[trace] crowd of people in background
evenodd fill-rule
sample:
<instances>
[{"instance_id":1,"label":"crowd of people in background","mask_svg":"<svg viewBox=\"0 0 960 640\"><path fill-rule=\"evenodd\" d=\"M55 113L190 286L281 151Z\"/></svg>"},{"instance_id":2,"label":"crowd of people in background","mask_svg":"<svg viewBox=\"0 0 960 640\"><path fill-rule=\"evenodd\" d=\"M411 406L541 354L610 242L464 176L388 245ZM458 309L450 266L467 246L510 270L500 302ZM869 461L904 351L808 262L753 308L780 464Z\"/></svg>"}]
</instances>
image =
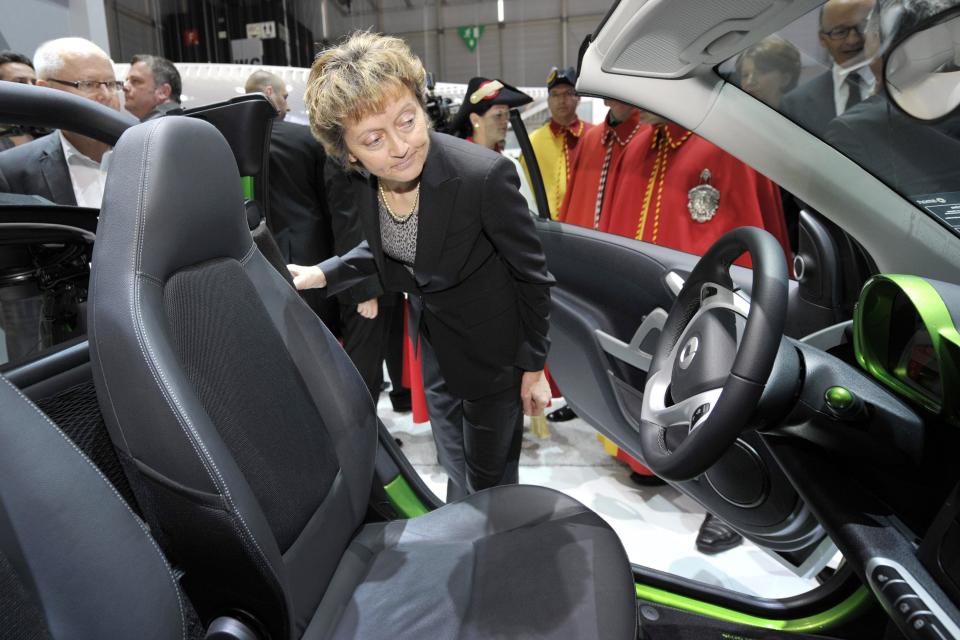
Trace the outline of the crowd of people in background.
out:
<instances>
[{"instance_id":1,"label":"crowd of people in background","mask_svg":"<svg viewBox=\"0 0 960 640\"><path fill-rule=\"evenodd\" d=\"M530 135L552 219L700 255L724 233L743 224L764 228L780 240L788 266L797 247L796 203L772 181L684 127L620 101L606 100L609 112L596 126L579 118L575 70L558 66L545 75L549 120ZM244 90L265 95L278 112L270 140L269 225L286 263L311 266L348 253L366 238L356 210L369 194L367 177L332 159L308 127L286 122L288 89L283 79L262 69L248 77ZM813 133L851 148L856 120L869 114L869 105L884 101L882 84L868 67L849 74L844 68L864 50L864 24L874 0L829 0L820 10L818 38L831 61L830 69L801 83L801 55L791 42L773 34L748 48L736 59L733 81L749 93ZM125 79L117 80L111 58L95 44L80 38L62 38L44 43L31 58L10 51L0 52L0 80L42 86L92 100L142 121L176 113L181 107L182 81L174 63L154 55L134 55ZM419 365L405 346L404 297L373 272L332 298L310 289L302 292L306 301L341 340L375 400L386 387L382 365L386 361L391 384L390 399L395 411L410 411L419 395L402 386L404 366ZM0 193L38 195L56 204L99 208L111 153L109 145L72 132L9 126L0 137ZM532 97L500 79L477 77L468 80L465 96L447 131L495 153L502 152L512 110L532 102ZM740 542L738 533L708 515L698 536L698 547L708 554L728 549ZM523 196L532 204L530 159L512 160ZM460 474L449 494L455 498L475 489L480 475ZM559 422L576 417L569 406L552 411L549 419ZM438 395L435 370L425 392ZM403 196L380 194L387 206ZM657 480L640 471L638 481L650 484ZM493 481L517 481L510 473Z\"/></svg>"}]
</instances>

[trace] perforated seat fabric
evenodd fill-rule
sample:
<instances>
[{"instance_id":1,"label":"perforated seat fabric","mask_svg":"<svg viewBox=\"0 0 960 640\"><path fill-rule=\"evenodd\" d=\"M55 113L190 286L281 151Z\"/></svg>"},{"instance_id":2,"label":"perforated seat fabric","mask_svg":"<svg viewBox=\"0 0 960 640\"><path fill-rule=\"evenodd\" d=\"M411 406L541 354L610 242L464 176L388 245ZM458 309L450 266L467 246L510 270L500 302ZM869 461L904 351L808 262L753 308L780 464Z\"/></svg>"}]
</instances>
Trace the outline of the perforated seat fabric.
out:
<instances>
[{"instance_id":1,"label":"perforated seat fabric","mask_svg":"<svg viewBox=\"0 0 960 640\"><path fill-rule=\"evenodd\" d=\"M310 308L253 245L244 215L239 176L225 141L210 124L187 118L161 118L130 128L116 145L107 182L92 263L89 315L91 360L101 408L115 446L138 472L137 498L151 524L161 528L186 575L184 586L203 619L239 608L255 619L273 638L499 637L634 638L635 603L630 565L615 533L593 513L559 492L535 487L505 487L478 494L415 520L363 527L372 481L378 422L368 391L346 354Z\"/></svg>"},{"instance_id":2,"label":"perforated seat fabric","mask_svg":"<svg viewBox=\"0 0 960 640\"><path fill-rule=\"evenodd\" d=\"M184 604L171 568L145 527L118 493L81 450L6 379L0 375L0 567L1 637L97 640L108 638L140 638L154 640L183 640L188 636Z\"/></svg>"}]
</instances>

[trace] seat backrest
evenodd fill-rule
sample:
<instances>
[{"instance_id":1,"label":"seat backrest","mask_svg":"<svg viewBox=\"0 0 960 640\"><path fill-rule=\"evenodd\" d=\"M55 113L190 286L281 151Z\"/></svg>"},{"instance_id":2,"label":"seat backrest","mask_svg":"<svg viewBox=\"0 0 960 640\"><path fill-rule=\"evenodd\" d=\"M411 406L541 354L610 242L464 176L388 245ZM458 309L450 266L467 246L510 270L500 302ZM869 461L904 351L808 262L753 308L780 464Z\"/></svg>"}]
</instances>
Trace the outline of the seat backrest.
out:
<instances>
[{"instance_id":1,"label":"seat backrest","mask_svg":"<svg viewBox=\"0 0 960 640\"><path fill-rule=\"evenodd\" d=\"M172 571L144 525L90 460L43 414L4 377L0 376L0 634L4 637L70 639L137 638L180 640L186 637L185 606Z\"/></svg>"},{"instance_id":2,"label":"seat backrest","mask_svg":"<svg viewBox=\"0 0 960 640\"><path fill-rule=\"evenodd\" d=\"M93 256L88 325L94 377L104 418L127 468L139 469L140 482L132 483L147 520L161 527L178 565L186 570L184 586L203 620L240 609L275 638L299 637L316 608L346 546L366 514L376 447L376 414L363 382L341 347L296 292L256 249L246 222L239 173L226 141L209 123L189 118L160 118L128 130L114 149Z\"/></svg>"}]
</instances>

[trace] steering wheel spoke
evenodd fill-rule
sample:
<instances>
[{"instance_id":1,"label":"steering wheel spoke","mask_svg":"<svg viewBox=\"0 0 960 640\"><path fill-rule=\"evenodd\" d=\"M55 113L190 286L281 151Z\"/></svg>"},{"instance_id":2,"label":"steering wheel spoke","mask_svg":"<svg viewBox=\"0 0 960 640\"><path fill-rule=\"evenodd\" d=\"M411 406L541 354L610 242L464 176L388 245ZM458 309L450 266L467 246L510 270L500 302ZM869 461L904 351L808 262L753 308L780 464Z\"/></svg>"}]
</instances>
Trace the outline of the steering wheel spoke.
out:
<instances>
[{"instance_id":1,"label":"steering wheel spoke","mask_svg":"<svg viewBox=\"0 0 960 640\"><path fill-rule=\"evenodd\" d=\"M727 309L746 319L749 315L751 305L749 296L741 290L734 290L719 284L708 282L701 285L700 292L700 305L699 314L715 309Z\"/></svg>"},{"instance_id":2,"label":"steering wheel spoke","mask_svg":"<svg viewBox=\"0 0 960 640\"><path fill-rule=\"evenodd\" d=\"M669 480L688 480L706 471L734 443L756 409L777 355L786 317L787 285L786 261L779 243L769 233L754 227L740 227L722 236L702 257L682 287L664 325L646 383L641 413L640 448L651 471ZM735 288L730 273L731 264L745 252L750 254L753 265L753 284L750 297ZM686 425L687 436L669 450L664 446L664 428Z\"/></svg>"},{"instance_id":3,"label":"steering wheel spoke","mask_svg":"<svg viewBox=\"0 0 960 640\"><path fill-rule=\"evenodd\" d=\"M666 427L682 425L688 426L691 431L704 422L719 399L722 391L722 387L710 389L696 394L676 403L669 402L669 377L664 370L656 372L653 377L659 376L660 380L654 379L647 386L647 394L652 394L649 401L644 403L641 414L643 419L651 423Z\"/></svg>"}]
</instances>

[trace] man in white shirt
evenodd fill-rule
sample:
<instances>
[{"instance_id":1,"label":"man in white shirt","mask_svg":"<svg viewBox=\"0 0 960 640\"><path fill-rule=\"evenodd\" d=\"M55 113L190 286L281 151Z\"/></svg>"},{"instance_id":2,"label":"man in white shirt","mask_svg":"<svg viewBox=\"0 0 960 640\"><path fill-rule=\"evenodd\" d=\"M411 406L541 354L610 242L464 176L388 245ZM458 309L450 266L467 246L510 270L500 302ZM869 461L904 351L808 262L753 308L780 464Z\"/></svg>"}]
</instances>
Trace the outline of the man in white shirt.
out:
<instances>
[{"instance_id":1,"label":"man in white shirt","mask_svg":"<svg viewBox=\"0 0 960 640\"><path fill-rule=\"evenodd\" d=\"M821 7L819 26L819 42L828 52L833 62L830 69L786 94L781 101L781 111L796 122L819 137L822 137L830 121L873 93L875 80L869 70L864 68L854 73L845 73L845 67L853 63L862 52L864 44L863 28L876 0L830 0Z\"/></svg>"},{"instance_id":2,"label":"man in white shirt","mask_svg":"<svg viewBox=\"0 0 960 640\"><path fill-rule=\"evenodd\" d=\"M69 131L58 131L50 135L0 153L0 192L38 195L58 204L99 208L101 203L110 149L109 145ZM34 56L38 85L75 94L118 110L120 109L119 93L123 84L116 80L112 62L105 52L92 42L81 38L62 38L49 41L40 46Z\"/></svg>"}]
</instances>

